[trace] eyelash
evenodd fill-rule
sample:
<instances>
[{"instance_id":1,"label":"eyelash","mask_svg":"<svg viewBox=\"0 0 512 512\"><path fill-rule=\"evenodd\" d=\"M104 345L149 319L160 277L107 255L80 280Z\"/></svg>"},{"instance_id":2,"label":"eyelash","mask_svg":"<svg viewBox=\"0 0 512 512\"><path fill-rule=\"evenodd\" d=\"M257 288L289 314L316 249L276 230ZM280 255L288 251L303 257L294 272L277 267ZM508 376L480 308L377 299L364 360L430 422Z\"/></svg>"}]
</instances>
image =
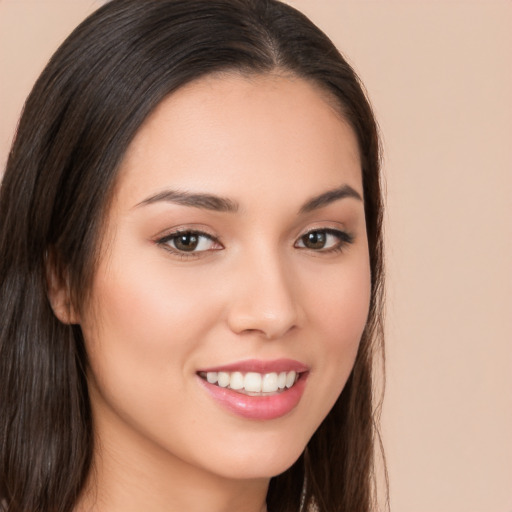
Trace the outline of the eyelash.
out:
<instances>
[{"instance_id":1,"label":"eyelash","mask_svg":"<svg viewBox=\"0 0 512 512\"><path fill-rule=\"evenodd\" d=\"M195 236L199 238L205 238L214 243L221 245L219 239L205 232L191 229L179 229L157 240L156 244L168 251L184 260L194 258L200 257L202 253L209 252L210 250L215 251L221 249L214 249L198 251L192 251L188 252L177 249L170 246L168 242L176 241L179 237L184 235ZM335 237L339 240L333 247L325 249L313 249L306 247L298 247L298 248L312 251L316 253L329 254L341 253L346 247L354 242L354 236L344 231L330 228L323 228L321 229L313 229L300 236L294 246L301 241L304 243L305 238L313 234L319 234L330 235Z\"/></svg>"}]
</instances>

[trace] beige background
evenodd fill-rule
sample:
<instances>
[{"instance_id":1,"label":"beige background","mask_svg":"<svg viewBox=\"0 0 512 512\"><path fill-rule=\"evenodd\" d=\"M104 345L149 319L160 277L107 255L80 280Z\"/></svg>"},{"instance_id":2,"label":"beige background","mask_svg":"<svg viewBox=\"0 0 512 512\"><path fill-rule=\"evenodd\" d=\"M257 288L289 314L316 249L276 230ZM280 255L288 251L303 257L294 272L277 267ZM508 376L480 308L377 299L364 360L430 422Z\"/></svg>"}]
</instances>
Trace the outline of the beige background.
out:
<instances>
[{"instance_id":1,"label":"beige background","mask_svg":"<svg viewBox=\"0 0 512 512\"><path fill-rule=\"evenodd\" d=\"M329 34L361 74L374 104L383 133L388 194L387 231L388 274L387 369L387 391L383 417L383 431L391 483L392 512L512 512L512 72L512 2L508 0L450 1L291 0ZM0 161L2 170L23 100L47 59L68 32L100 3L93 0L0 0Z\"/></svg>"}]
</instances>

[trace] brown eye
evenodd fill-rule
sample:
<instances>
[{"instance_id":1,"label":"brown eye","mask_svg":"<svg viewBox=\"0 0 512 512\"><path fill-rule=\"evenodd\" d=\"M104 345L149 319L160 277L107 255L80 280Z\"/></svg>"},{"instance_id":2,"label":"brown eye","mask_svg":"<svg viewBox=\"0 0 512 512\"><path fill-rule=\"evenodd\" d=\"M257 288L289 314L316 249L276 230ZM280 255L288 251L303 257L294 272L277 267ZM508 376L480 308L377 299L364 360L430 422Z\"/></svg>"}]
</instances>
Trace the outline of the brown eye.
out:
<instances>
[{"instance_id":1,"label":"brown eye","mask_svg":"<svg viewBox=\"0 0 512 512\"><path fill-rule=\"evenodd\" d=\"M309 249L319 250L324 248L326 243L327 237L325 232L319 231L315 231L308 233L302 237L302 239L304 246Z\"/></svg>"},{"instance_id":2,"label":"brown eye","mask_svg":"<svg viewBox=\"0 0 512 512\"><path fill-rule=\"evenodd\" d=\"M326 253L331 252L340 251L348 244L353 243L353 236L343 231L332 229L322 229L320 230L313 230L305 234L299 238L295 245L295 247L302 249L308 249L314 251Z\"/></svg>"},{"instance_id":3,"label":"brown eye","mask_svg":"<svg viewBox=\"0 0 512 512\"><path fill-rule=\"evenodd\" d=\"M177 235L173 240L175 248L180 251L190 252L196 250L199 244L199 236L196 234L191 232L189 233L185 233Z\"/></svg>"},{"instance_id":4,"label":"brown eye","mask_svg":"<svg viewBox=\"0 0 512 512\"><path fill-rule=\"evenodd\" d=\"M218 250L223 248L218 241L211 236L205 233L197 231L180 231L169 234L156 242L160 245L163 246L170 251L176 253L183 255L187 253L191 255L213 250Z\"/></svg>"}]
</instances>

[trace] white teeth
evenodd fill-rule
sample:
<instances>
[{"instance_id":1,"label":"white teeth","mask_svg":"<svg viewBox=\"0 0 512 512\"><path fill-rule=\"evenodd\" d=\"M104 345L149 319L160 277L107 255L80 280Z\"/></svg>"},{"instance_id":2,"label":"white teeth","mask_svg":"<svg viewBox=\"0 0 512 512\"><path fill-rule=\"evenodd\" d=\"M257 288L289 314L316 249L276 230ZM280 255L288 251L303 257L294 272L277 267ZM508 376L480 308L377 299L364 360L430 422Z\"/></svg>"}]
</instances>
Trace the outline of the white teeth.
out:
<instances>
[{"instance_id":1,"label":"white teeth","mask_svg":"<svg viewBox=\"0 0 512 512\"><path fill-rule=\"evenodd\" d=\"M208 382L213 384L217 382L218 376L217 372L208 372L207 375L207 380Z\"/></svg>"},{"instance_id":2,"label":"white teeth","mask_svg":"<svg viewBox=\"0 0 512 512\"><path fill-rule=\"evenodd\" d=\"M244 374L240 372L206 372L206 380L211 384L216 384L221 387L244 391L251 393L273 393L292 387L297 380L298 374L294 371L282 372L278 373L274 372L263 374L252 372Z\"/></svg>"},{"instance_id":3,"label":"white teeth","mask_svg":"<svg viewBox=\"0 0 512 512\"><path fill-rule=\"evenodd\" d=\"M244 380L244 387L246 391L251 392L261 392L262 377L260 373L250 372L245 375Z\"/></svg>"},{"instance_id":4,"label":"white teeth","mask_svg":"<svg viewBox=\"0 0 512 512\"><path fill-rule=\"evenodd\" d=\"M226 372L218 372L218 376L217 383L220 387L226 387L229 385L230 381L230 374Z\"/></svg>"},{"instance_id":5,"label":"white teeth","mask_svg":"<svg viewBox=\"0 0 512 512\"><path fill-rule=\"evenodd\" d=\"M288 372L286 378L286 387L288 388L292 387L295 382L296 374L296 372L292 371L290 372Z\"/></svg>"},{"instance_id":6,"label":"white teeth","mask_svg":"<svg viewBox=\"0 0 512 512\"><path fill-rule=\"evenodd\" d=\"M265 374L262 380L262 391L265 392L276 392L278 389L278 378L277 373L267 373L269 374Z\"/></svg>"},{"instance_id":7,"label":"white teeth","mask_svg":"<svg viewBox=\"0 0 512 512\"><path fill-rule=\"evenodd\" d=\"M281 372L278 377L278 388L280 389L284 389L286 386L286 372Z\"/></svg>"},{"instance_id":8,"label":"white teeth","mask_svg":"<svg viewBox=\"0 0 512 512\"><path fill-rule=\"evenodd\" d=\"M231 374L230 383L230 388L234 390L238 390L244 388L244 377L242 373L240 372L235 372Z\"/></svg>"}]
</instances>

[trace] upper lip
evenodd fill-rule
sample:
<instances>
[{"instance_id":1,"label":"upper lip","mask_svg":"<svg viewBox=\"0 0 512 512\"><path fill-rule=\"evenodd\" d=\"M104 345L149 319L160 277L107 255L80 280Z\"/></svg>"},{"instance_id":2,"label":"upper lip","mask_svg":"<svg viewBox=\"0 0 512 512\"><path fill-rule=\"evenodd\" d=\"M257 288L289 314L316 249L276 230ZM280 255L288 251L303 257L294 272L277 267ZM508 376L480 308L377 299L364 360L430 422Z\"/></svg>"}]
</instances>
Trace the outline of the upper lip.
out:
<instances>
[{"instance_id":1,"label":"upper lip","mask_svg":"<svg viewBox=\"0 0 512 512\"><path fill-rule=\"evenodd\" d=\"M199 369L197 373L220 372L233 372L238 371L243 373L252 372L264 374L275 372L277 373L294 371L298 373L305 372L309 370L308 366L298 361L290 359L282 358L284 359L266 360L249 359L222 365Z\"/></svg>"}]
</instances>

